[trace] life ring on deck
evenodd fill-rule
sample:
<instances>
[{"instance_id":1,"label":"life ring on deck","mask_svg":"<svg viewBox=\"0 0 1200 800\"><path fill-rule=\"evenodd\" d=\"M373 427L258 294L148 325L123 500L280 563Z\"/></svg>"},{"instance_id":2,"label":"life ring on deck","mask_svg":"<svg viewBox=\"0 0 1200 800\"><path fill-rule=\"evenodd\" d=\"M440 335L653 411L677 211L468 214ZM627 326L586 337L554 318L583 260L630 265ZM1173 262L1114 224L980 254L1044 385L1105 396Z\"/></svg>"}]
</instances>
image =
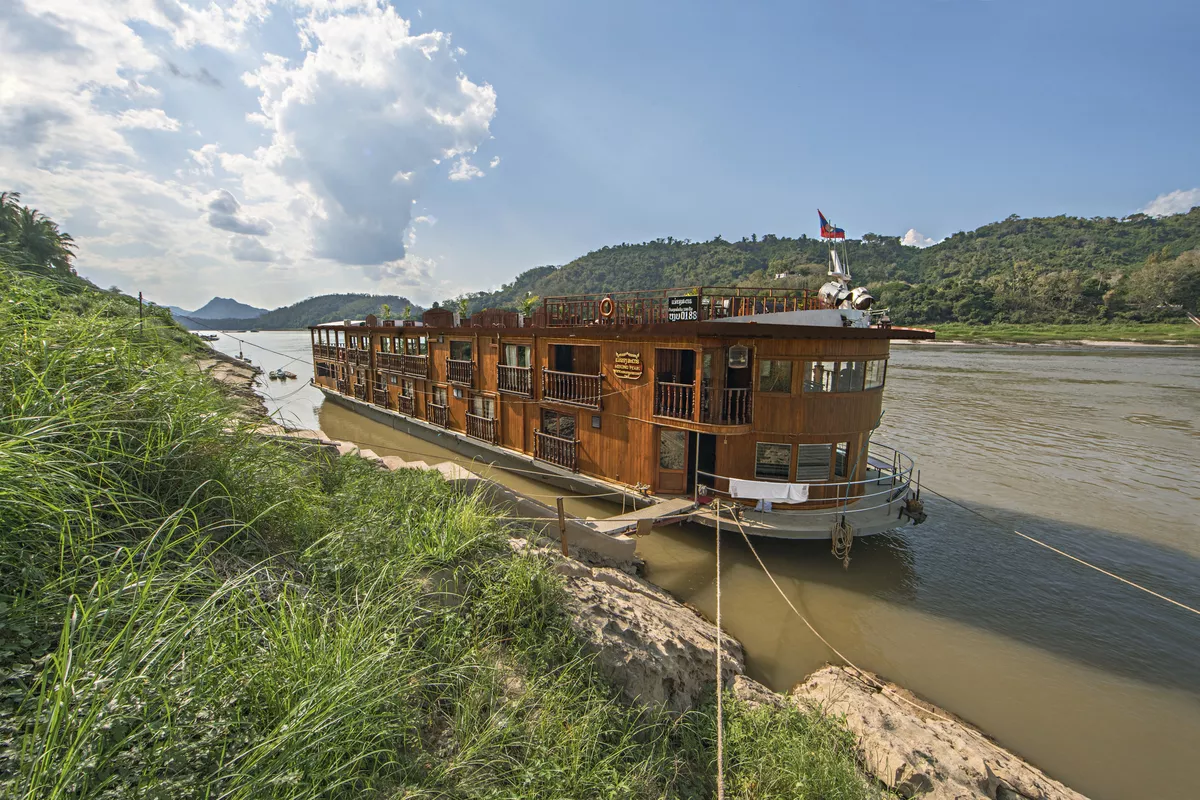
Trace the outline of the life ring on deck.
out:
<instances>
[{"instance_id":1,"label":"life ring on deck","mask_svg":"<svg viewBox=\"0 0 1200 800\"><path fill-rule=\"evenodd\" d=\"M613 316L615 309L615 304L611 297L607 296L601 300L599 307L599 314L605 319L609 319Z\"/></svg>"}]
</instances>

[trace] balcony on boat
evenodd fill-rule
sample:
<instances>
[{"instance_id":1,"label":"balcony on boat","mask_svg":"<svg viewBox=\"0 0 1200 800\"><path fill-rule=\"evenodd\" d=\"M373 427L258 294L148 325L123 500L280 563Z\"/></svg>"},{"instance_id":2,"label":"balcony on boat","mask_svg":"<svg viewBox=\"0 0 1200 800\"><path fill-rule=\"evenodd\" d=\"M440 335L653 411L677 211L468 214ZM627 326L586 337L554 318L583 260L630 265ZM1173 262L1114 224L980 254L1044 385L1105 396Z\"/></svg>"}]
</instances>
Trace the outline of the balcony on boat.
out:
<instances>
[{"instance_id":1,"label":"balcony on boat","mask_svg":"<svg viewBox=\"0 0 1200 800\"><path fill-rule=\"evenodd\" d=\"M445 428L449 427L449 421L448 408L445 404L440 404L429 402L426 407L428 414L428 420L433 424Z\"/></svg>"},{"instance_id":2,"label":"balcony on boat","mask_svg":"<svg viewBox=\"0 0 1200 800\"><path fill-rule=\"evenodd\" d=\"M348 381L344 380L336 380L336 387L338 392L344 395L350 395L350 390Z\"/></svg>"},{"instance_id":3,"label":"balcony on boat","mask_svg":"<svg viewBox=\"0 0 1200 800\"><path fill-rule=\"evenodd\" d=\"M733 388L713 389L709 388L702 390L701 401L701 422L720 425L744 425L752 422L752 390L748 388Z\"/></svg>"},{"instance_id":4,"label":"balcony on boat","mask_svg":"<svg viewBox=\"0 0 1200 800\"><path fill-rule=\"evenodd\" d=\"M384 370L397 373L402 371L402 365L401 358L398 354L386 352L378 352L376 355L376 364L378 369Z\"/></svg>"},{"instance_id":5,"label":"balcony on boat","mask_svg":"<svg viewBox=\"0 0 1200 800\"><path fill-rule=\"evenodd\" d=\"M474 382L474 362L469 360L463 360L448 358L446 359L447 371L447 380L451 383L466 386L473 386Z\"/></svg>"},{"instance_id":6,"label":"balcony on boat","mask_svg":"<svg viewBox=\"0 0 1200 800\"><path fill-rule=\"evenodd\" d=\"M527 397L532 397L532 367L511 366L500 364L497 368L497 378L498 390L502 393L512 394Z\"/></svg>"},{"instance_id":7,"label":"balcony on boat","mask_svg":"<svg viewBox=\"0 0 1200 800\"><path fill-rule=\"evenodd\" d=\"M655 407L654 414L658 416L689 420L694 418L695 387L690 384L667 382L657 382L655 386Z\"/></svg>"},{"instance_id":8,"label":"balcony on boat","mask_svg":"<svg viewBox=\"0 0 1200 800\"><path fill-rule=\"evenodd\" d=\"M595 375L542 369L542 395L543 399L597 409L601 409L602 383L602 374Z\"/></svg>"},{"instance_id":9,"label":"balcony on boat","mask_svg":"<svg viewBox=\"0 0 1200 800\"><path fill-rule=\"evenodd\" d=\"M385 384L378 382L374 384L372 392L372 399L375 405L384 408L389 408L389 395Z\"/></svg>"},{"instance_id":10,"label":"balcony on boat","mask_svg":"<svg viewBox=\"0 0 1200 800\"><path fill-rule=\"evenodd\" d=\"M572 471L577 471L577 440L548 434L538 429L535 433L535 459L548 462Z\"/></svg>"},{"instance_id":11,"label":"balcony on boat","mask_svg":"<svg viewBox=\"0 0 1200 800\"><path fill-rule=\"evenodd\" d=\"M347 350L347 360L350 365L368 366L370 359L370 352L363 349L351 348Z\"/></svg>"},{"instance_id":12,"label":"balcony on boat","mask_svg":"<svg viewBox=\"0 0 1200 800\"><path fill-rule=\"evenodd\" d=\"M314 344L312 348L314 358L327 360L331 360L339 358L339 348L326 345Z\"/></svg>"},{"instance_id":13,"label":"balcony on boat","mask_svg":"<svg viewBox=\"0 0 1200 800\"><path fill-rule=\"evenodd\" d=\"M466 430L467 436L476 439L493 444L497 443L496 430L496 419L490 418L470 413L466 413Z\"/></svg>"},{"instance_id":14,"label":"balcony on boat","mask_svg":"<svg viewBox=\"0 0 1200 800\"><path fill-rule=\"evenodd\" d=\"M820 307L817 292L805 289L730 287L681 287L672 289L545 297L542 311L547 327L567 327L597 325L640 325L685 322L699 322L764 314L816 309Z\"/></svg>"},{"instance_id":15,"label":"balcony on boat","mask_svg":"<svg viewBox=\"0 0 1200 800\"><path fill-rule=\"evenodd\" d=\"M404 354L400 356L400 371L411 377L422 378L428 378L428 356L423 354Z\"/></svg>"},{"instance_id":16,"label":"balcony on boat","mask_svg":"<svg viewBox=\"0 0 1200 800\"><path fill-rule=\"evenodd\" d=\"M361 400L366 401L367 397L367 385L360 383L356 383L353 388L353 393L355 398Z\"/></svg>"},{"instance_id":17,"label":"balcony on boat","mask_svg":"<svg viewBox=\"0 0 1200 800\"><path fill-rule=\"evenodd\" d=\"M415 400L413 396L401 394L397 398L397 410L402 413L411 416L415 416Z\"/></svg>"}]
</instances>

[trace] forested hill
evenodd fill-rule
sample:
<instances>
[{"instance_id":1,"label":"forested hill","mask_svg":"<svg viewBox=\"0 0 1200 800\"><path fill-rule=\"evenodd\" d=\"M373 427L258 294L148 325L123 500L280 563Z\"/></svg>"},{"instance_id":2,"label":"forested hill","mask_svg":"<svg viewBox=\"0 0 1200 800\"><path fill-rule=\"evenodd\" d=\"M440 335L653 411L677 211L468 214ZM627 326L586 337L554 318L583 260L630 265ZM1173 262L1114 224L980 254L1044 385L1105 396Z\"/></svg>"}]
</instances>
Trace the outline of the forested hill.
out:
<instances>
[{"instance_id":1,"label":"forested hill","mask_svg":"<svg viewBox=\"0 0 1200 800\"><path fill-rule=\"evenodd\" d=\"M423 310L406 298L394 295L377 295L357 293L320 295L252 318L235 318L195 320L184 318L178 320L191 330L261 329L265 330L298 329L325 322L346 319L363 319L369 314L382 315L382 306L389 305L391 314L398 319L403 318L406 308L411 309L408 313L415 317Z\"/></svg>"},{"instance_id":2,"label":"forested hill","mask_svg":"<svg viewBox=\"0 0 1200 800\"><path fill-rule=\"evenodd\" d=\"M1177 304L1195 311L1200 295L1200 207L1187 214L1156 218L1138 214L1127 218L1010 218L969 232L960 232L925 250L901 245L898 237L869 233L845 244L855 282L869 285L896 319L905 323L952 322L1080 322L1110 319L1145 320L1182 316ZM700 285L817 287L826 280L827 245L822 240L805 236L795 239L768 234L730 242L718 237L706 242L666 239L600 248L561 267L545 266L532 269L495 291L467 295L471 311L486 307L517 308L525 297Z\"/></svg>"}]
</instances>

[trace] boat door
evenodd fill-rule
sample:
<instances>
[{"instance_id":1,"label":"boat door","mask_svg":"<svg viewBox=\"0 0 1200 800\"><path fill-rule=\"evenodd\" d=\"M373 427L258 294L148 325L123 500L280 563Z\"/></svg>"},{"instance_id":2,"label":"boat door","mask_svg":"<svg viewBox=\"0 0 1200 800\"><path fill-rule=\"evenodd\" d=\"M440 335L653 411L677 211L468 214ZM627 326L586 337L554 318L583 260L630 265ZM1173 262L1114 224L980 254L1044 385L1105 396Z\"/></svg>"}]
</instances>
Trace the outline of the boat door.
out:
<instances>
[{"instance_id":1,"label":"boat door","mask_svg":"<svg viewBox=\"0 0 1200 800\"><path fill-rule=\"evenodd\" d=\"M656 491L660 494L682 494L686 492L688 481L688 432L660 426L658 430L657 477Z\"/></svg>"}]
</instances>

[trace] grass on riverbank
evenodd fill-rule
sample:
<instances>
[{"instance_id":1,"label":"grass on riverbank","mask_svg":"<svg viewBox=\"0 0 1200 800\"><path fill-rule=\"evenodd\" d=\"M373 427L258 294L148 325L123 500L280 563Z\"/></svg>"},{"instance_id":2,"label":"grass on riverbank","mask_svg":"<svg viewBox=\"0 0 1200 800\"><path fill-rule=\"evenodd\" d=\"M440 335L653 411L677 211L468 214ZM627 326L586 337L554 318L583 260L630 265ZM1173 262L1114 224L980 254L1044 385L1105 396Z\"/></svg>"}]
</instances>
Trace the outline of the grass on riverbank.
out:
<instances>
[{"instance_id":1,"label":"grass on riverbank","mask_svg":"<svg viewBox=\"0 0 1200 800\"><path fill-rule=\"evenodd\" d=\"M712 797L714 721L708 708L677 717L624 706L584 656L563 613L560 581L539 559L512 554L504 539L513 533L475 501L428 472L383 472L358 459L302 457L289 445L257 438L236 416L232 401L179 357L195 343L165 318L151 316L139 333L136 306L119 297L0 272L0 540L0 795L17 798L357 798ZM858 773L846 731L815 715L730 704L727 758L730 798L861 798L875 793Z\"/></svg>"},{"instance_id":2,"label":"grass on riverbank","mask_svg":"<svg viewBox=\"0 0 1200 800\"><path fill-rule=\"evenodd\" d=\"M1020 324L971 325L963 323L946 323L933 326L940 341L962 341L984 343L1041 343L1093 341L1098 342L1128 342L1148 344L1200 344L1200 326L1191 323L1177 324L1076 324L1072 325Z\"/></svg>"}]
</instances>

